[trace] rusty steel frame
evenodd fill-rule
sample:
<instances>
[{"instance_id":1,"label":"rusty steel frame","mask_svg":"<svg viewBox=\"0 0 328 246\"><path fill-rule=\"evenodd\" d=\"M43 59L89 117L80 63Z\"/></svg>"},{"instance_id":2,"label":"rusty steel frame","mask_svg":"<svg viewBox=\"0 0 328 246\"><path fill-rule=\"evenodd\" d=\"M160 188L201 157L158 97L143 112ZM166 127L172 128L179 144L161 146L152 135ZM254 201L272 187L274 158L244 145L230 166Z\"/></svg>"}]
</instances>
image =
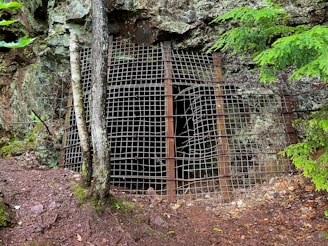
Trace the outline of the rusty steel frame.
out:
<instances>
[{"instance_id":1,"label":"rusty steel frame","mask_svg":"<svg viewBox=\"0 0 328 246\"><path fill-rule=\"evenodd\" d=\"M167 157L166 155L167 165L167 177L168 179L167 183L168 198L171 203L176 199L176 192L175 171L175 161L174 130L173 107L173 99L172 76L172 69L171 46L171 42L163 42L162 46L164 61L164 78L165 96L166 98L165 103L166 115L165 119L166 131L166 151Z\"/></svg>"},{"instance_id":2,"label":"rusty steel frame","mask_svg":"<svg viewBox=\"0 0 328 246\"><path fill-rule=\"evenodd\" d=\"M112 159L114 167L112 173L113 185L121 186L121 190L135 192L128 186L137 181L136 191L145 194L145 190L140 190L157 184L162 187L156 193L167 196L170 203L192 191L202 190L202 195L193 194L197 197L203 196L204 189L198 185L212 185L204 188L207 193L219 194L222 201L227 202L234 198L235 189L239 189L241 180L246 180L249 175L245 170L253 170L257 167L255 178L272 174L265 169L255 166L254 162L265 164L262 159L254 160L250 156L265 157L275 155L278 149L267 150L260 147L253 132L244 132L244 138L251 142L248 147L239 142L237 135L242 125L247 130L250 124L258 124L262 112L252 109L258 104L265 108L266 99L272 103L281 98L281 112L263 111L281 118L285 125L285 132L269 132L278 142L282 133L291 144L297 141L296 134L292 126L293 115L292 98L288 93L279 94L271 94L264 90L256 95L249 94L252 98L248 104L244 104L249 99L235 92L235 88L242 88L237 84L230 84L222 80L222 69L220 53L203 56L185 52L180 53L172 50L170 42L164 42L154 48L141 47L124 41L118 41L111 38L109 42L108 71L108 88L113 91L109 99L107 113L114 124L113 136L109 134L118 157ZM60 160L61 165L75 171L80 171L80 152L79 141L76 136L74 113L69 99L68 111L65 122L65 129ZM90 74L88 60L89 48L81 51L83 62L82 82L84 83L84 97L87 119L89 115L88 102L91 88L89 80ZM187 172L192 172L195 167L194 173L190 175L178 174L178 167ZM153 171L142 171L132 169L135 162L139 169L153 168ZM136 156L126 154L121 156L120 151L136 151ZM152 146L151 142L155 137L154 153L146 153ZM179 148L193 151L179 156ZM174 112L177 105L183 105L185 111ZM150 111L164 108L162 112L155 112L153 116ZM178 117L184 118L186 123L182 126L183 121L179 122ZM199 146L205 147L204 152L198 151ZM250 187L252 181L248 180L249 184L240 187ZM274 173L286 173L279 169ZM176 97L184 103L178 104ZM180 132L176 132L176 127L180 127ZM207 102L211 105L202 105ZM160 122L161 126L155 126Z\"/></svg>"},{"instance_id":3,"label":"rusty steel frame","mask_svg":"<svg viewBox=\"0 0 328 246\"><path fill-rule=\"evenodd\" d=\"M219 174L223 176L230 174L229 155L227 136L225 122L224 100L223 99L224 94L220 83L222 80L222 71L221 58L219 53L213 53L214 73L214 78L215 88L217 115L218 113L217 120L218 144L219 157L218 162L219 170ZM232 199L232 194L230 178L228 177L224 177L219 180L222 193L222 197L224 202L230 202Z\"/></svg>"}]
</instances>

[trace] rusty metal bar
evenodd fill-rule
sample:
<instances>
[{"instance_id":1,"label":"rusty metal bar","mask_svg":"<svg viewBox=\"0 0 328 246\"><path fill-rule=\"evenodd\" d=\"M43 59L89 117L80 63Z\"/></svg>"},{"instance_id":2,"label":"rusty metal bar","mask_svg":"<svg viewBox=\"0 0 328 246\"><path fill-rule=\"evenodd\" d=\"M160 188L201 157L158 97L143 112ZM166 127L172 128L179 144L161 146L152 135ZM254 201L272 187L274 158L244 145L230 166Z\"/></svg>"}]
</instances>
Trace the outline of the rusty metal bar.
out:
<instances>
[{"instance_id":1,"label":"rusty metal bar","mask_svg":"<svg viewBox=\"0 0 328 246\"><path fill-rule=\"evenodd\" d=\"M172 70L171 47L171 42L163 42L162 45L163 54L164 62L164 78L165 96L166 94L165 102L165 106L166 116L165 120L166 132L166 159L167 161L166 166L167 170L166 171L168 180L167 183L168 201L172 202L176 200L176 192L175 171L175 164L174 129L174 121L173 114L174 116L173 106L173 101L172 74Z\"/></svg>"},{"instance_id":2,"label":"rusty metal bar","mask_svg":"<svg viewBox=\"0 0 328 246\"><path fill-rule=\"evenodd\" d=\"M214 82L218 83L215 87L216 105L218 115L217 120L218 142L218 147L219 155L218 162L219 170L219 174L223 176L230 175L229 155L226 129L225 123L224 108L223 91L220 84L222 80L222 75L221 58L219 53L213 53L214 75ZM232 192L231 188L232 186L230 178L225 177L220 179L220 187L223 201L228 202L232 200Z\"/></svg>"},{"instance_id":3,"label":"rusty metal bar","mask_svg":"<svg viewBox=\"0 0 328 246\"><path fill-rule=\"evenodd\" d=\"M286 126L286 130L288 138L289 143L292 144L296 144L298 141L296 132L293 126L292 125L293 121L295 118L293 112L294 106L293 108L291 97L290 95L285 94L283 97L286 106L285 110L286 110L283 114L284 119Z\"/></svg>"}]
</instances>

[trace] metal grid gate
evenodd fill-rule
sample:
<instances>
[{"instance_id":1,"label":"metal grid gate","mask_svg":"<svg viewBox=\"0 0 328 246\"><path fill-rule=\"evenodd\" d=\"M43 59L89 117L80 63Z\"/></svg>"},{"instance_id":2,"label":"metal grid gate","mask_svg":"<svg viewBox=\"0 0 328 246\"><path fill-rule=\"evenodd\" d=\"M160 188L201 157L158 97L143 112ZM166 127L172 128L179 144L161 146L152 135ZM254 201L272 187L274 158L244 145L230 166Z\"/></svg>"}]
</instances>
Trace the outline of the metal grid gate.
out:
<instances>
[{"instance_id":1,"label":"metal grid gate","mask_svg":"<svg viewBox=\"0 0 328 246\"><path fill-rule=\"evenodd\" d=\"M278 156L277 152L287 145L294 133L291 127L291 109L290 98L268 85L253 85L246 83L229 83L221 81L221 66L218 54L208 55L172 50L168 42L149 47L136 45L127 41L111 39L109 47L108 94L106 111L108 135L110 143L112 173L111 184L118 189L143 194L151 187L155 189L157 194L169 196L170 201L180 197L202 197L215 195L223 201L230 201L234 194L257 183L262 183L274 174L288 172L290 168L287 160ZM61 166L79 172L81 168L81 153L74 112L70 102L67 114L61 161ZM81 49L81 66L83 89L87 123L90 123L89 105L88 101L91 91L91 71L90 65L91 49Z\"/></svg>"}]
</instances>

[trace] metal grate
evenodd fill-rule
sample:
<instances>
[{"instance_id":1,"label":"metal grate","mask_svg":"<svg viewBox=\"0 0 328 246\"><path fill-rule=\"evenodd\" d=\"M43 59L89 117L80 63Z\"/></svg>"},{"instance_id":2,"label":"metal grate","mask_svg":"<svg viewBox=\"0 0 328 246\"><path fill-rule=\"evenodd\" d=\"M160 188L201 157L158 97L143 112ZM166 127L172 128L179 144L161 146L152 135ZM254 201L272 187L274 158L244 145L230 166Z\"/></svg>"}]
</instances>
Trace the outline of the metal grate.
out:
<instances>
[{"instance_id":1,"label":"metal grate","mask_svg":"<svg viewBox=\"0 0 328 246\"><path fill-rule=\"evenodd\" d=\"M289 172L289 161L278 156L277 152L286 146L294 133L291 127L291 110L290 97L284 95L272 86L256 85L248 83L234 83L221 81L219 54L210 55L198 54L190 52L171 50L171 46L167 42L151 47L137 45L121 40L110 40L108 79L107 118L108 137L110 141L112 173L111 184L118 189L143 194L152 186L159 195L168 195L171 200L180 197L200 198L215 195L223 201L231 200L234 194L241 192L257 183L266 182L273 174ZM77 172L81 171L81 153L74 112L69 103L62 153L62 166ZM88 100L91 91L90 48L81 49L81 64L83 88L87 122L90 122Z\"/></svg>"}]
</instances>

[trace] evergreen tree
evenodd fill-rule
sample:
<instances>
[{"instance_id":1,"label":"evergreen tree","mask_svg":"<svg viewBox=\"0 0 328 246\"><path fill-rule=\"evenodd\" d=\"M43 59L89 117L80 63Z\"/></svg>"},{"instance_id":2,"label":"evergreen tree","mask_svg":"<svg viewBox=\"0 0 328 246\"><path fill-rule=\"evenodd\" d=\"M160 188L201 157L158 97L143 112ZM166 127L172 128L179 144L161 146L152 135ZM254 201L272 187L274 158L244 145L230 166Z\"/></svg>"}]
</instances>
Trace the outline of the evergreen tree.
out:
<instances>
[{"instance_id":1,"label":"evergreen tree","mask_svg":"<svg viewBox=\"0 0 328 246\"><path fill-rule=\"evenodd\" d=\"M288 20L291 16L279 5L269 1L261 9L255 9L248 7L240 7L233 9L227 13L213 20L214 23L223 22L230 20L235 22L238 26L224 33L216 42L209 51L218 50L224 51L231 49L233 54L244 54L249 53L259 69L261 82L274 82L278 72L290 68L294 68L294 72L290 75L290 80L298 80L306 75L308 78L319 77L323 82L328 83L328 27L320 25L312 27L306 25L292 26L288 26ZM324 107L318 112L311 115L309 120L298 120L294 124L301 124L306 131L305 139L300 143L289 146L280 153L290 157L297 168L302 169L305 176L310 176L315 184L318 190L323 189L328 191L328 135L328 107Z\"/></svg>"}]
</instances>

